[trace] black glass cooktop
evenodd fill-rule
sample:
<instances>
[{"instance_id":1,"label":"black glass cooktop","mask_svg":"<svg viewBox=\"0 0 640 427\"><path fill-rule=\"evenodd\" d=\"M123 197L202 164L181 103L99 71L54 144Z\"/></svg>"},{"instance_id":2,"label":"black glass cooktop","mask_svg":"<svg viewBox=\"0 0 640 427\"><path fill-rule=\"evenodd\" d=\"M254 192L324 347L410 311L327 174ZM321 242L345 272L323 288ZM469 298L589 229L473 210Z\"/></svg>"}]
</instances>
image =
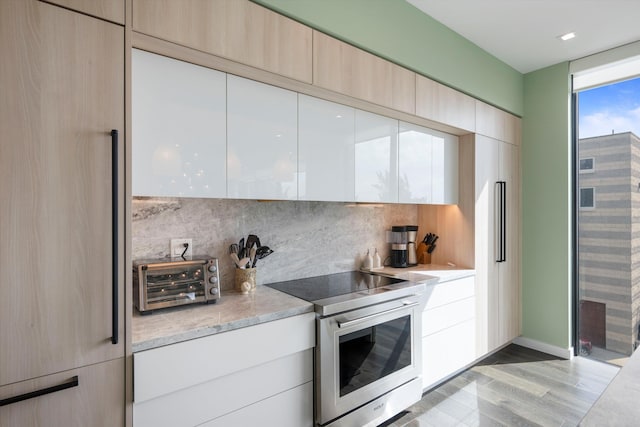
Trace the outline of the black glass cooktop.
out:
<instances>
[{"instance_id":1,"label":"black glass cooktop","mask_svg":"<svg viewBox=\"0 0 640 427\"><path fill-rule=\"evenodd\" d=\"M265 285L270 287L299 298L312 302L332 297L383 287L404 281L400 279L374 275L357 271L340 273L273 283Z\"/></svg>"}]
</instances>

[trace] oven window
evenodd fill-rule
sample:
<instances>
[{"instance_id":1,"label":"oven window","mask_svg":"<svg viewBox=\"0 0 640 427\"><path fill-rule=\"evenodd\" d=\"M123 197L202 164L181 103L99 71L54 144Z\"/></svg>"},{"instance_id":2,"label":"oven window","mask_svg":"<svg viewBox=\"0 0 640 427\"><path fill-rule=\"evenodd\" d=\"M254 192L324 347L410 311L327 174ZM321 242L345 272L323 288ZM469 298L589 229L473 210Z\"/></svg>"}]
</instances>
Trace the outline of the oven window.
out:
<instances>
[{"instance_id":1,"label":"oven window","mask_svg":"<svg viewBox=\"0 0 640 427\"><path fill-rule=\"evenodd\" d=\"M411 365L411 324L410 315L396 319L341 336L339 340L340 392L341 397L386 376Z\"/></svg>"}]
</instances>

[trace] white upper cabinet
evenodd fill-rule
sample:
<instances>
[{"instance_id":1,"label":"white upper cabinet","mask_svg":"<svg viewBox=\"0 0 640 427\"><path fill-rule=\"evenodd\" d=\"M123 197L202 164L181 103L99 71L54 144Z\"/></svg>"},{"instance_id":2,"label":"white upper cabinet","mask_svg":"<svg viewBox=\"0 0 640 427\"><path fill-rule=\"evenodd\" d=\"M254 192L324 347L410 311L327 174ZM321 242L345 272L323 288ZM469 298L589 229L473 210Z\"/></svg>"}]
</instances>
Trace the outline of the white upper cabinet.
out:
<instances>
[{"instance_id":1,"label":"white upper cabinet","mask_svg":"<svg viewBox=\"0 0 640 427\"><path fill-rule=\"evenodd\" d=\"M132 49L132 189L134 196L226 197L226 74L217 71L140 50Z\"/></svg>"},{"instance_id":2,"label":"white upper cabinet","mask_svg":"<svg viewBox=\"0 0 640 427\"><path fill-rule=\"evenodd\" d=\"M361 202L387 202L391 203L398 202L398 121L390 118L356 109L355 120L355 200Z\"/></svg>"},{"instance_id":3,"label":"white upper cabinet","mask_svg":"<svg viewBox=\"0 0 640 427\"><path fill-rule=\"evenodd\" d=\"M229 198L286 200L295 200L297 196L297 93L232 75L228 75L227 100L227 194Z\"/></svg>"},{"instance_id":4,"label":"white upper cabinet","mask_svg":"<svg viewBox=\"0 0 640 427\"><path fill-rule=\"evenodd\" d=\"M355 109L339 104L300 94L299 99L298 177L298 200L328 201L355 201L355 172L354 168L355 158Z\"/></svg>"},{"instance_id":5,"label":"white upper cabinet","mask_svg":"<svg viewBox=\"0 0 640 427\"><path fill-rule=\"evenodd\" d=\"M431 173L432 151L432 139L431 135L426 128L404 122L400 122L399 131L399 201L402 203L413 203L430 204L432 201L432 177Z\"/></svg>"},{"instance_id":6,"label":"white upper cabinet","mask_svg":"<svg viewBox=\"0 0 640 427\"><path fill-rule=\"evenodd\" d=\"M458 197L458 139L454 136L405 122L399 122L399 203L441 204L456 204Z\"/></svg>"}]
</instances>

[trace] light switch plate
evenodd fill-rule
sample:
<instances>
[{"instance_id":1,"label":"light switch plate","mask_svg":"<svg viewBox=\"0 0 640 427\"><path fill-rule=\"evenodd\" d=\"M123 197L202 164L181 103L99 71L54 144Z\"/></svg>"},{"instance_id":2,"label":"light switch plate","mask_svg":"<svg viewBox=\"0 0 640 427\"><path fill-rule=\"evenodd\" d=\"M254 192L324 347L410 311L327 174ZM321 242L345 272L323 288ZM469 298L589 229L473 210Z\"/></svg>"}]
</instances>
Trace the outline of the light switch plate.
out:
<instances>
[{"instance_id":1,"label":"light switch plate","mask_svg":"<svg viewBox=\"0 0 640 427\"><path fill-rule=\"evenodd\" d=\"M193 255L193 246L191 238L183 238L179 239L171 239L171 246L170 244L171 250L171 257L176 257L181 256L185 249L183 244L187 243L188 245L187 252L183 255L186 257Z\"/></svg>"}]
</instances>

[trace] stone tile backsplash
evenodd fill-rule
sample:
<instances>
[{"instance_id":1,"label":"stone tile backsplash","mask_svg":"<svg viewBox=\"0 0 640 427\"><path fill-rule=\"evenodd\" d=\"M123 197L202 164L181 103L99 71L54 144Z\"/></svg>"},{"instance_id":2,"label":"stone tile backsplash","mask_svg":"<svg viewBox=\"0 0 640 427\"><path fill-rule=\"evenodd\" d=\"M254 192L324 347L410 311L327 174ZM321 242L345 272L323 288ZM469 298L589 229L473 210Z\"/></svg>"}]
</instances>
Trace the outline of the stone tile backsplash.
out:
<instances>
[{"instance_id":1,"label":"stone tile backsplash","mask_svg":"<svg viewBox=\"0 0 640 427\"><path fill-rule=\"evenodd\" d=\"M193 238L194 254L206 254L219 259L222 290L233 289L234 266L228 255L229 245L250 234L259 235L262 244L270 247L275 252L263 260L258 261L257 282L261 284L354 270L358 268L367 249L377 248L383 260L389 255L389 248L386 242L386 231L393 225L417 224L418 205L388 204L363 204L324 202L235 200L219 199L164 198L135 197L132 202L132 245L133 259L160 258L169 256L171 238Z\"/></svg>"}]
</instances>

